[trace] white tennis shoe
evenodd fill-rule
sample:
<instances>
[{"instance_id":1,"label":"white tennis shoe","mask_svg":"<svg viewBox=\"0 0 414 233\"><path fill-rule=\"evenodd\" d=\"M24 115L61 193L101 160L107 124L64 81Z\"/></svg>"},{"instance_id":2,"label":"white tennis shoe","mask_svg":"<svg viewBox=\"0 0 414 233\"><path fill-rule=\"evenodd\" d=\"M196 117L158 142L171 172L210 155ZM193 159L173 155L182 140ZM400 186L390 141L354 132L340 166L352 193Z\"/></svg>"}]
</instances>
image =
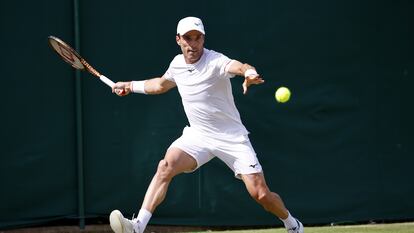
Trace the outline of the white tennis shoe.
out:
<instances>
[{"instance_id":1,"label":"white tennis shoe","mask_svg":"<svg viewBox=\"0 0 414 233\"><path fill-rule=\"evenodd\" d=\"M297 225L298 226L288 229L287 230L288 233L304 233L304 230L303 225L300 221L296 219Z\"/></svg>"},{"instance_id":2,"label":"white tennis shoe","mask_svg":"<svg viewBox=\"0 0 414 233\"><path fill-rule=\"evenodd\" d=\"M115 210L113 211L112 211L109 218L110 222L110 225L112 229L115 233L141 233L139 229L139 227L138 223L128 219L124 217L120 211L119 210Z\"/></svg>"}]
</instances>

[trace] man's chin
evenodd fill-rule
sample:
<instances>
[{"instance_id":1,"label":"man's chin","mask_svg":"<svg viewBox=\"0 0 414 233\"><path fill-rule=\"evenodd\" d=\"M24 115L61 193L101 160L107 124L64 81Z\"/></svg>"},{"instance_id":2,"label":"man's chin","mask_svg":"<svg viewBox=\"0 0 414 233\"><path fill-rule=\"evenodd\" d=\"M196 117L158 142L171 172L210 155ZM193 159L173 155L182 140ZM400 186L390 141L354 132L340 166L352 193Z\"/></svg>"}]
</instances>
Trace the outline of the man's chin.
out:
<instances>
[{"instance_id":1,"label":"man's chin","mask_svg":"<svg viewBox=\"0 0 414 233\"><path fill-rule=\"evenodd\" d=\"M187 59L190 63L194 63L198 61L200 58L200 56L188 56Z\"/></svg>"}]
</instances>

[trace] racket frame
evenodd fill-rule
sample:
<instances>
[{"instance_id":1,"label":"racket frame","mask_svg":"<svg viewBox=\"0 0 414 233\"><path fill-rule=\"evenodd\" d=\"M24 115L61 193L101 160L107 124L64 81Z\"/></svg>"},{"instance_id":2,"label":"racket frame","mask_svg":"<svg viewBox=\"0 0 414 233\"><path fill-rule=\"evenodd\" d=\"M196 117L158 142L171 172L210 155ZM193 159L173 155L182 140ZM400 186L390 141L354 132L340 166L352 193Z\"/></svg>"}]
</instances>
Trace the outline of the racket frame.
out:
<instances>
[{"instance_id":1,"label":"racket frame","mask_svg":"<svg viewBox=\"0 0 414 233\"><path fill-rule=\"evenodd\" d=\"M49 44L55 52L57 52L60 57L66 62L72 66L73 68L81 70L86 70L93 75L97 77L103 82L107 85L112 88L114 86L114 82L105 76L101 74L94 68L78 53L70 46L62 40L54 36L49 36L48 38Z\"/></svg>"}]
</instances>

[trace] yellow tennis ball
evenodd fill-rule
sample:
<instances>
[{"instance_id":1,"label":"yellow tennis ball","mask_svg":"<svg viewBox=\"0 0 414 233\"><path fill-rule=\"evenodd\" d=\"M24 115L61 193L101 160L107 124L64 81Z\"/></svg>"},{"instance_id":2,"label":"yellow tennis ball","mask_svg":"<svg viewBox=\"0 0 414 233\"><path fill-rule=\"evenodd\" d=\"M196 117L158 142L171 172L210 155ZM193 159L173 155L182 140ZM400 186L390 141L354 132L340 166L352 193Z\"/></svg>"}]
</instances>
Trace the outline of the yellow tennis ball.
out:
<instances>
[{"instance_id":1,"label":"yellow tennis ball","mask_svg":"<svg viewBox=\"0 0 414 233\"><path fill-rule=\"evenodd\" d=\"M280 87L280 89L279 87L275 93L275 97L278 102L283 103L287 102L290 99L291 93L289 89L285 87Z\"/></svg>"}]
</instances>

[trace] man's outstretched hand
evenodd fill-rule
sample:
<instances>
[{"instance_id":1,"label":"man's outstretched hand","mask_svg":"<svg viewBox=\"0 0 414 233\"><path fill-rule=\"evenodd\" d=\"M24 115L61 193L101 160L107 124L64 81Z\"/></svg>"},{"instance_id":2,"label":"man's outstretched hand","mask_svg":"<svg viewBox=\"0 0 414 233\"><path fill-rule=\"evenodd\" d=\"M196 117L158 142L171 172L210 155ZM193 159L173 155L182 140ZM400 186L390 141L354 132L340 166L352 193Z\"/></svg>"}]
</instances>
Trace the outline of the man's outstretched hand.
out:
<instances>
[{"instance_id":1,"label":"man's outstretched hand","mask_svg":"<svg viewBox=\"0 0 414 233\"><path fill-rule=\"evenodd\" d=\"M248 87L253 84L260 84L264 83L264 81L261 77L260 75L253 75L245 77L245 79L242 85L243 89L243 94L246 94L247 92Z\"/></svg>"}]
</instances>

